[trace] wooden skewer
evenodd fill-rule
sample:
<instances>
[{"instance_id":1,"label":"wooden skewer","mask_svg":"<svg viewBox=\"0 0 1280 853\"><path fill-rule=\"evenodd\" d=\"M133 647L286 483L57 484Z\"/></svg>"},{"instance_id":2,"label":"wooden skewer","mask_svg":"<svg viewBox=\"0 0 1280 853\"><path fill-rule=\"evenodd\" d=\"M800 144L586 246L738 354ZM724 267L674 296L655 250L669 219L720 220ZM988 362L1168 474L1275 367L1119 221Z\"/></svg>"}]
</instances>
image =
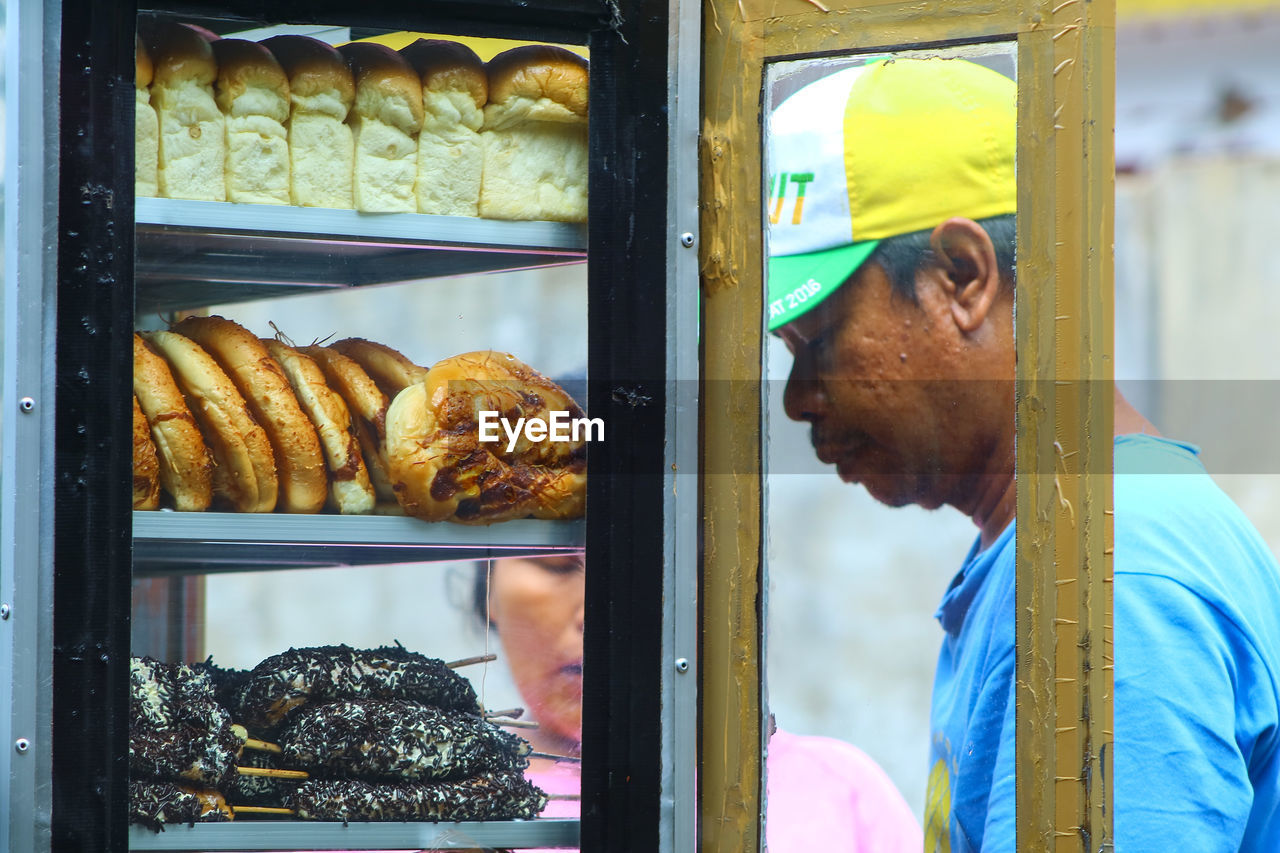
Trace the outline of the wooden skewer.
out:
<instances>
[{"instance_id":1,"label":"wooden skewer","mask_svg":"<svg viewBox=\"0 0 1280 853\"><path fill-rule=\"evenodd\" d=\"M539 728L539 724L534 721L497 719L490 718L487 720L494 725L500 727L514 728L535 729Z\"/></svg>"},{"instance_id":2,"label":"wooden skewer","mask_svg":"<svg viewBox=\"0 0 1280 853\"><path fill-rule=\"evenodd\" d=\"M309 778L309 773L305 771L237 766L237 772L241 775L266 777L290 780L304 780Z\"/></svg>"},{"instance_id":3,"label":"wooden skewer","mask_svg":"<svg viewBox=\"0 0 1280 853\"><path fill-rule=\"evenodd\" d=\"M581 799L581 794L569 794L548 794L548 800L566 800L577 801Z\"/></svg>"},{"instance_id":4,"label":"wooden skewer","mask_svg":"<svg viewBox=\"0 0 1280 853\"><path fill-rule=\"evenodd\" d=\"M282 748L276 744L252 738L248 738L244 740L243 748L257 751L270 753L279 755L283 752Z\"/></svg>"},{"instance_id":5,"label":"wooden skewer","mask_svg":"<svg viewBox=\"0 0 1280 853\"><path fill-rule=\"evenodd\" d=\"M296 815L296 810L287 808L256 806L246 806L232 805L231 808L237 814L267 814L291 816Z\"/></svg>"},{"instance_id":6,"label":"wooden skewer","mask_svg":"<svg viewBox=\"0 0 1280 853\"><path fill-rule=\"evenodd\" d=\"M518 719L522 717L525 709L520 707L517 707L508 709L487 711L484 715L486 719L490 719L498 717L507 717L513 719Z\"/></svg>"},{"instance_id":7,"label":"wooden skewer","mask_svg":"<svg viewBox=\"0 0 1280 853\"><path fill-rule=\"evenodd\" d=\"M495 661L498 655L492 653L456 660L445 664L447 668L454 669L470 665Z\"/></svg>"},{"instance_id":8,"label":"wooden skewer","mask_svg":"<svg viewBox=\"0 0 1280 853\"><path fill-rule=\"evenodd\" d=\"M581 759L580 757L552 754L534 751L527 754L531 757L549 759L559 762L580 763Z\"/></svg>"},{"instance_id":9,"label":"wooden skewer","mask_svg":"<svg viewBox=\"0 0 1280 853\"><path fill-rule=\"evenodd\" d=\"M278 754L282 754L282 749L276 744L249 737L247 729L243 726L239 724L232 724L231 728L233 733L242 743L242 748Z\"/></svg>"}]
</instances>

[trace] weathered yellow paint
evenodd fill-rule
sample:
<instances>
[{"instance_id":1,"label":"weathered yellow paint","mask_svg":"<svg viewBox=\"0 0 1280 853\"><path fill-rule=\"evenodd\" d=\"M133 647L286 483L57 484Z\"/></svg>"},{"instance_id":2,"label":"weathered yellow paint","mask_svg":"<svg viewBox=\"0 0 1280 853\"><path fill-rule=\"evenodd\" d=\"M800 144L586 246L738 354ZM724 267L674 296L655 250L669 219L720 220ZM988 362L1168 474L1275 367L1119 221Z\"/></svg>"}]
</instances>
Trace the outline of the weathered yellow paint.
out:
<instances>
[{"instance_id":1,"label":"weathered yellow paint","mask_svg":"<svg viewBox=\"0 0 1280 853\"><path fill-rule=\"evenodd\" d=\"M759 28L744 25L732 4L711 0L704 7L704 32L719 34L706 39L704 53L704 117L700 150L701 266L705 350L702 363L703 457L703 645L700 653L702 751L699 764L701 850L728 853L756 850L760 845L762 656L760 614L762 483L757 471L762 456L760 395L742 391L759 388L762 361L763 293L761 246L761 159L759 109L763 66Z\"/></svg>"},{"instance_id":2,"label":"weathered yellow paint","mask_svg":"<svg viewBox=\"0 0 1280 853\"><path fill-rule=\"evenodd\" d=\"M946 3L887 0L706 0L704 7L704 113L701 164L703 335L704 534L702 731L700 832L704 851L758 850L761 779L761 654L759 614L762 483L745 463L761 459L760 400L716 380L758 380L761 370L763 284L759 106L764 63L773 59L1017 37L1019 86L1018 455L1018 850L1076 851L1110 849L1110 768L1099 759L1111 750L1111 391L1114 0L950 0Z\"/></svg>"},{"instance_id":3,"label":"weathered yellow paint","mask_svg":"<svg viewBox=\"0 0 1280 853\"><path fill-rule=\"evenodd\" d=\"M1018 488L1018 849L1086 852L1106 848L1111 842L1110 769L1101 762L1111 749L1110 541L1112 400L1110 348L1112 325L1111 213L1114 163L1111 141L1114 111L1114 9L1105 2L1062 1L1028 5L1028 20L1038 24L1019 33L1019 287L1017 295L1019 404Z\"/></svg>"}]
</instances>

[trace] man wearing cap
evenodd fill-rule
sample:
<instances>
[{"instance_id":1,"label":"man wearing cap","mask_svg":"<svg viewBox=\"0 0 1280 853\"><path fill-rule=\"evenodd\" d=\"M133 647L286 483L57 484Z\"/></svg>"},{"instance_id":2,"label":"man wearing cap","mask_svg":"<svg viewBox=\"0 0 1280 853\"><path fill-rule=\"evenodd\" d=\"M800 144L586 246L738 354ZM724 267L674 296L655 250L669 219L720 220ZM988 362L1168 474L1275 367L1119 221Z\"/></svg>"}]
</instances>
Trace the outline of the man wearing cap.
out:
<instances>
[{"instance_id":1,"label":"man wearing cap","mask_svg":"<svg viewBox=\"0 0 1280 853\"><path fill-rule=\"evenodd\" d=\"M1014 671L1014 417L1015 85L997 72L960 59L896 59L845 69L809 84L781 104L768 119L768 328L783 338L794 359L784 399L789 417L809 423L816 456L887 505L953 506L973 518L979 535L936 612L944 633L933 693L925 850L937 852L1015 850ZM1117 393L1115 405L1115 729L1113 810L1117 850L1280 851L1280 568L1250 523L1208 477L1193 446L1165 439Z\"/></svg>"}]
</instances>

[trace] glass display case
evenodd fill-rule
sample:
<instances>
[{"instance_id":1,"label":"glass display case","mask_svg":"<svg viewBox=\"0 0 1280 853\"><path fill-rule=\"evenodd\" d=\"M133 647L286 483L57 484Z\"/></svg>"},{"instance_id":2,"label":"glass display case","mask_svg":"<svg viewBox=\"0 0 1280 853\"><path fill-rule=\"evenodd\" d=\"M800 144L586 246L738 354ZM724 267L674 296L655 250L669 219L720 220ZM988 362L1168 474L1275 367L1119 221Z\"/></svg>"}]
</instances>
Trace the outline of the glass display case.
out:
<instances>
[{"instance_id":1,"label":"glass display case","mask_svg":"<svg viewBox=\"0 0 1280 853\"><path fill-rule=\"evenodd\" d=\"M696 376L696 214L688 149L676 154L674 140L696 134L696 98L676 109L678 84L696 91L696 67L675 73L676 56L697 51L696 15L665 6L584 3L274 4L232 3L48 4L44 17L11 9L6 41L24 75L9 88L24 137L14 172L32 177L30 197L7 183L6 218L48 238L6 275L6 344L14 347L3 392L29 395L32 430L5 428L5 449L5 646L15 701L2 732L20 744L8 758L5 849L183 850L503 848L670 849L692 843L695 714L695 514L675 511L676 475L696 470L696 392L676 393L676 379ZM524 701L501 668L507 635L461 625L473 615L498 622L489 584L501 559L554 557L578 567L578 653L556 664L582 715L576 745L550 759L573 767L572 789L550 793L577 806L543 816L361 820L355 813L309 819L289 802L254 821L247 807L232 821L167 822L162 832L129 823L133 711L130 658L225 666L240 672L289 649L366 642L395 657L406 651L459 663L454 647L483 653L466 671L484 725L536 741L537 699ZM222 57L228 41L307 36L331 45L366 43L395 56L406 32L475 47L482 62L513 46L553 45L590 61L589 120L580 132L582 213L477 214L390 210L356 191L351 209L314 205L287 195L276 203L201 198L179 188L179 159L151 196L136 190L135 102L143 72L135 60L135 31L186 24ZM145 509L125 499L138 468L128 452L132 332L142 331L151 354L182 318L223 316L254 338L325 350L334 339L360 338L391 346L412 363L412 381L384 391L384 408L370 418L347 396L352 436L368 421L377 455L397 392L428 381L428 367L468 351L509 351L567 390L601 428L573 462L588 472L577 512L515 511L509 521L459 517L480 495L443 521L400 499L405 480L389 474L372 507L338 513L334 498L300 511L236 511L233 453L211 436L207 397L165 356L214 458L212 500L203 511L180 511L168 482ZM170 92L169 114L158 117L161 146L175 121L192 141L206 133ZM550 178L531 176L519 196L537 198ZM272 439L283 495L287 452ZM234 597L246 588L256 605L236 611ZM344 474L329 459L325 492ZM156 441L158 417L147 411L143 423ZM260 401L243 403L262 426ZM254 133L271 142L256 115Z\"/></svg>"}]
</instances>

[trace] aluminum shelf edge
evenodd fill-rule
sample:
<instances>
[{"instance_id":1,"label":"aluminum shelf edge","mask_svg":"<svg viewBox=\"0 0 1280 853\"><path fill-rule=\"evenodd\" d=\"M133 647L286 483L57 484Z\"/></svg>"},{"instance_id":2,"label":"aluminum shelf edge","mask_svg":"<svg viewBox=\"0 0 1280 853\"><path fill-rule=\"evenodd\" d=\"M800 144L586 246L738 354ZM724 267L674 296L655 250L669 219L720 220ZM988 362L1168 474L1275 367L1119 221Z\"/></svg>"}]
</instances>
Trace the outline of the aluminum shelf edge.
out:
<instances>
[{"instance_id":1,"label":"aluminum shelf edge","mask_svg":"<svg viewBox=\"0 0 1280 853\"><path fill-rule=\"evenodd\" d=\"M573 223L506 221L409 213L368 214L350 210L140 198L136 210L136 311L141 314L257 300L325 290L464 275L575 264L585 261L587 226Z\"/></svg>"},{"instance_id":2,"label":"aluminum shelf edge","mask_svg":"<svg viewBox=\"0 0 1280 853\"><path fill-rule=\"evenodd\" d=\"M319 851L347 850L517 848L576 848L579 843L579 821L571 819L539 819L531 821L494 821L455 823L397 822L374 823L296 822L252 821L167 827L161 834L139 827L130 827L129 848L134 851L249 851L300 849Z\"/></svg>"},{"instance_id":3,"label":"aluminum shelf edge","mask_svg":"<svg viewBox=\"0 0 1280 853\"><path fill-rule=\"evenodd\" d=\"M133 516L134 575L140 576L218 571L234 571L477 559L500 556L528 555L582 549L585 539L585 521L515 520L485 527L423 521L401 516L364 516L231 513L183 513L168 511L134 511Z\"/></svg>"},{"instance_id":4,"label":"aluminum shelf edge","mask_svg":"<svg viewBox=\"0 0 1280 853\"><path fill-rule=\"evenodd\" d=\"M586 255L587 226L574 223L491 220L479 218L408 213L364 213L352 210L152 198L137 198L134 218L139 230L174 229L212 233L256 233L304 239L328 238L343 241L356 241L419 246L470 246L512 250L557 250Z\"/></svg>"}]
</instances>

